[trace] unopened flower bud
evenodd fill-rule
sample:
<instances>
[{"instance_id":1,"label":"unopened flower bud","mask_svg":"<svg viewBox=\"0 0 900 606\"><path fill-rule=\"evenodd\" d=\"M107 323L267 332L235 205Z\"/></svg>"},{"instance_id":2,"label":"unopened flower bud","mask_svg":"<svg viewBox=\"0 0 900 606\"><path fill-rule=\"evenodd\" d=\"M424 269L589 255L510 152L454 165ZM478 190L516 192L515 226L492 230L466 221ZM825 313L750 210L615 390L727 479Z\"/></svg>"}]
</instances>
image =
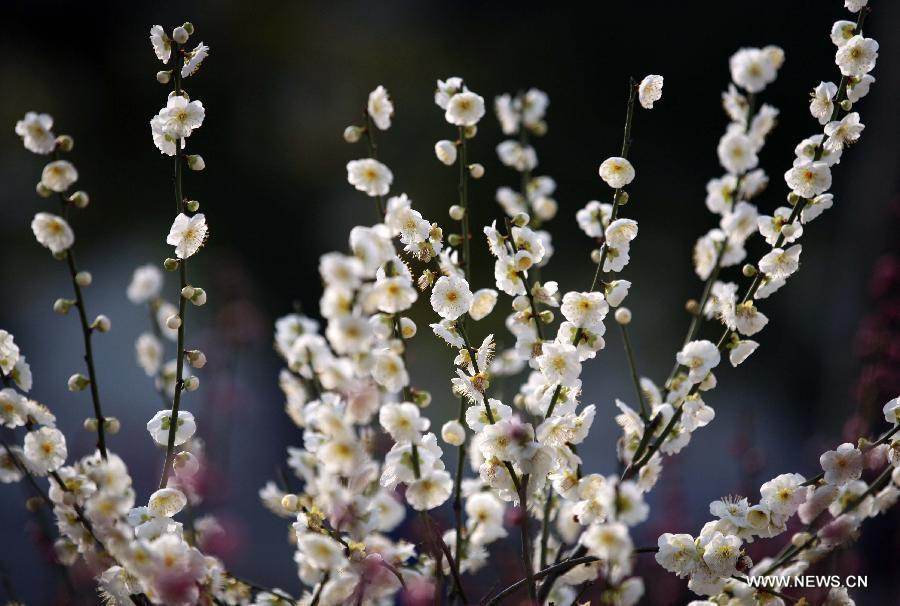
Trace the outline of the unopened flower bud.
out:
<instances>
[{"instance_id":1,"label":"unopened flower bud","mask_svg":"<svg viewBox=\"0 0 900 606\"><path fill-rule=\"evenodd\" d=\"M185 22L182 26L189 35L193 35L194 33L194 27L192 23L190 22Z\"/></svg>"},{"instance_id":2,"label":"unopened flower bud","mask_svg":"<svg viewBox=\"0 0 900 606\"><path fill-rule=\"evenodd\" d=\"M90 199L87 193L83 191L79 190L70 195L67 200L77 208L81 209L86 208L89 204Z\"/></svg>"},{"instance_id":3,"label":"unopened flower bud","mask_svg":"<svg viewBox=\"0 0 900 606\"><path fill-rule=\"evenodd\" d=\"M592 250L590 255L591 261L595 264L599 264L603 256L601 248Z\"/></svg>"},{"instance_id":4,"label":"unopened flower bud","mask_svg":"<svg viewBox=\"0 0 900 606\"><path fill-rule=\"evenodd\" d=\"M109 318L105 315L102 314L97 316L93 323L89 327L99 332L104 333L108 332L111 328L111 322Z\"/></svg>"},{"instance_id":5,"label":"unopened flower bud","mask_svg":"<svg viewBox=\"0 0 900 606\"><path fill-rule=\"evenodd\" d=\"M736 563L736 569L740 572L748 572L753 566L753 562L751 558L745 554L739 557Z\"/></svg>"},{"instance_id":6,"label":"unopened flower bud","mask_svg":"<svg viewBox=\"0 0 900 606\"><path fill-rule=\"evenodd\" d=\"M200 306L204 305L207 301L207 295L204 289L195 286L192 296L190 297L190 301L196 306Z\"/></svg>"},{"instance_id":7,"label":"unopened flower bud","mask_svg":"<svg viewBox=\"0 0 900 606\"><path fill-rule=\"evenodd\" d=\"M170 82L172 73L170 69L167 71L161 71L157 72L156 77L157 81L161 84L167 84Z\"/></svg>"},{"instance_id":8,"label":"unopened flower bud","mask_svg":"<svg viewBox=\"0 0 900 606\"><path fill-rule=\"evenodd\" d=\"M477 134L478 130L476 125L473 125L464 127L464 135L466 139L470 139L474 138Z\"/></svg>"},{"instance_id":9,"label":"unopened flower bud","mask_svg":"<svg viewBox=\"0 0 900 606\"><path fill-rule=\"evenodd\" d=\"M542 136L546 134L548 129L547 123L542 120L529 125L528 126L530 131L537 136Z\"/></svg>"},{"instance_id":10,"label":"unopened flower bud","mask_svg":"<svg viewBox=\"0 0 900 606\"><path fill-rule=\"evenodd\" d=\"M849 112L852 108L853 104L852 103L849 99L844 99L840 104L841 108L845 111Z\"/></svg>"},{"instance_id":11,"label":"unopened flower bud","mask_svg":"<svg viewBox=\"0 0 900 606\"><path fill-rule=\"evenodd\" d=\"M164 268L168 271L174 271L178 269L178 260L173 258L167 258L164 262Z\"/></svg>"},{"instance_id":12,"label":"unopened flower bud","mask_svg":"<svg viewBox=\"0 0 900 606\"><path fill-rule=\"evenodd\" d=\"M177 315L170 315L166 321L166 325L169 329L174 330L178 329L181 325L182 322L180 317Z\"/></svg>"},{"instance_id":13,"label":"unopened flower bud","mask_svg":"<svg viewBox=\"0 0 900 606\"><path fill-rule=\"evenodd\" d=\"M41 197L46 198L52 195L53 193L43 182L39 182L36 186L36 193Z\"/></svg>"},{"instance_id":14,"label":"unopened flower bud","mask_svg":"<svg viewBox=\"0 0 900 606\"><path fill-rule=\"evenodd\" d=\"M452 246L459 246L462 242L462 236L458 234L449 234L447 238L448 244Z\"/></svg>"},{"instance_id":15,"label":"unopened flower bud","mask_svg":"<svg viewBox=\"0 0 900 606\"><path fill-rule=\"evenodd\" d=\"M195 154L186 156L188 167L192 170L197 171L201 171L205 169L205 162L202 156Z\"/></svg>"},{"instance_id":16,"label":"unopened flower bud","mask_svg":"<svg viewBox=\"0 0 900 606\"><path fill-rule=\"evenodd\" d=\"M172 35L172 39L179 44L183 44L187 42L190 34L184 26L179 26L174 29Z\"/></svg>"},{"instance_id":17,"label":"unopened flower bud","mask_svg":"<svg viewBox=\"0 0 900 606\"><path fill-rule=\"evenodd\" d=\"M416 325L410 318L406 317L402 317L399 322L400 326L400 333L403 339L410 339L414 337L417 331Z\"/></svg>"},{"instance_id":18,"label":"unopened flower bud","mask_svg":"<svg viewBox=\"0 0 900 606\"><path fill-rule=\"evenodd\" d=\"M343 135L345 142L350 143L354 143L358 142L361 138L364 131L363 127L352 125L345 128Z\"/></svg>"},{"instance_id":19,"label":"unopened flower bud","mask_svg":"<svg viewBox=\"0 0 900 606\"><path fill-rule=\"evenodd\" d=\"M181 296L186 299L190 299L194 295L195 291L194 287L190 286L191 285L187 285L182 288L181 292Z\"/></svg>"},{"instance_id":20,"label":"unopened flower bud","mask_svg":"<svg viewBox=\"0 0 900 606\"><path fill-rule=\"evenodd\" d=\"M539 317L542 322L546 324L552 323L554 319L554 313L550 310L545 310L539 313Z\"/></svg>"},{"instance_id":21,"label":"unopened flower bud","mask_svg":"<svg viewBox=\"0 0 900 606\"><path fill-rule=\"evenodd\" d=\"M615 201L619 206L623 206L628 203L630 198L628 193L624 190L620 190L616 195Z\"/></svg>"},{"instance_id":22,"label":"unopened flower bud","mask_svg":"<svg viewBox=\"0 0 900 606\"><path fill-rule=\"evenodd\" d=\"M435 155L439 161L448 166L453 165L457 159L457 147L454 142L447 140L440 140L435 145Z\"/></svg>"},{"instance_id":23,"label":"unopened flower bud","mask_svg":"<svg viewBox=\"0 0 900 606\"><path fill-rule=\"evenodd\" d=\"M515 215L512 220L513 225L518 227L522 227L527 226L530 221L530 217L527 213L521 212Z\"/></svg>"},{"instance_id":24,"label":"unopened flower bud","mask_svg":"<svg viewBox=\"0 0 900 606\"><path fill-rule=\"evenodd\" d=\"M91 285L92 281L92 276L90 272L86 271L80 271L75 275L75 280L78 286L83 287L87 287Z\"/></svg>"},{"instance_id":25,"label":"unopened flower bud","mask_svg":"<svg viewBox=\"0 0 900 606\"><path fill-rule=\"evenodd\" d=\"M91 417L84 419L83 425L84 429L89 432L97 432L98 428L98 422L96 418Z\"/></svg>"},{"instance_id":26,"label":"unopened flower bud","mask_svg":"<svg viewBox=\"0 0 900 606\"><path fill-rule=\"evenodd\" d=\"M191 376L184 379L184 389L189 392L195 391L199 388L200 384L199 378L195 376Z\"/></svg>"},{"instance_id":27,"label":"unopened flower bud","mask_svg":"<svg viewBox=\"0 0 900 606\"><path fill-rule=\"evenodd\" d=\"M757 271L756 267L750 263L743 265L742 270L742 274L746 277L752 277L756 275Z\"/></svg>"},{"instance_id":28,"label":"unopened flower bud","mask_svg":"<svg viewBox=\"0 0 900 606\"><path fill-rule=\"evenodd\" d=\"M429 391L414 389L413 392L413 403L414 403L421 408L427 408L431 403L432 397Z\"/></svg>"},{"instance_id":29,"label":"unopened flower bud","mask_svg":"<svg viewBox=\"0 0 900 606\"><path fill-rule=\"evenodd\" d=\"M800 198L800 196L794 192L790 192L787 197L787 200L790 206L794 206L799 202Z\"/></svg>"},{"instance_id":30,"label":"unopened flower bud","mask_svg":"<svg viewBox=\"0 0 900 606\"><path fill-rule=\"evenodd\" d=\"M74 373L68 380L68 389L73 392L80 391L84 390L90 383L89 379L80 373Z\"/></svg>"},{"instance_id":31,"label":"unopened flower bud","mask_svg":"<svg viewBox=\"0 0 900 606\"><path fill-rule=\"evenodd\" d=\"M201 368L205 366L207 359L205 355L202 351L198 350L192 350L185 352L191 366L195 368Z\"/></svg>"},{"instance_id":32,"label":"unopened flower bud","mask_svg":"<svg viewBox=\"0 0 900 606\"><path fill-rule=\"evenodd\" d=\"M299 500L296 494L289 494L291 493L283 495L281 502L281 506L285 509L291 512L296 512L299 504Z\"/></svg>"},{"instance_id":33,"label":"unopened flower bud","mask_svg":"<svg viewBox=\"0 0 900 606\"><path fill-rule=\"evenodd\" d=\"M520 312L524 311L530 307L530 302L528 298L524 295L519 295L514 298L512 302L512 306L514 310Z\"/></svg>"},{"instance_id":34,"label":"unopened flower bud","mask_svg":"<svg viewBox=\"0 0 900 606\"><path fill-rule=\"evenodd\" d=\"M119 432L121 428L121 424L119 420L115 417L108 417L104 419L104 427L107 432L111 434L115 434Z\"/></svg>"},{"instance_id":35,"label":"unopened flower bud","mask_svg":"<svg viewBox=\"0 0 900 606\"><path fill-rule=\"evenodd\" d=\"M54 302L53 308L54 312L60 315L64 315L68 313L71 308L75 303L74 301L66 299L60 298Z\"/></svg>"},{"instance_id":36,"label":"unopened flower bud","mask_svg":"<svg viewBox=\"0 0 900 606\"><path fill-rule=\"evenodd\" d=\"M469 173L473 179L479 179L483 177L485 172L484 166L479 163L474 163L469 166Z\"/></svg>"},{"instance_id":37,"label":"unopened flower bud","mask_svg":"<svg viewBox=\"0 0 900 606\"><path fill-rule=\"evenodd\" d=\"M462 206L454 204L449 209L449 215L452 219L456 221L460 221L464 218L465 214L465 210Z\"/></svg>"},{"instance_id":38,"label":"unopened flower bud","mask_svg":"<svg viewBox=\"0 0 900 606\"><path fill-rule=\"evenodd\" d=\"M792 238L797 232L801 228L797 224L791 223L793 224L787 224L782 226L781 230L781 234L786 238Z\"/></svg>"},{"instance_id":39,"label":"unopened flower bud","mask_svg":"<svg viewBox=\"0 0 900 606\"><path fill-rule=\"evenodd\" d=\"M61 151L66 153L71 152L74 147L74 140L71 136L67 135L59 135L56 140L56 145L57 149Z\"/></svg>"},{"instance_id":40,"label":"unopened flower bud","mask_svg":"<svg viewBox=\"0 0 900 606\"><path fill-rule=\"evenodd\" d=\"M807 532L796 532L791 538L791 543L796 547L800 547L804 545L811 539L812 535Z\"/></svg>"},{"instance_id":41,"label":"unopened flower bud","mask_svg":"<svg viewBox=\"0 0 900 606\"><path fill-rule=\"evenodd\" d=\"M452 446L461 446L465 441L466 434L463 426L459 421L454 419L447 422L443 425L441 432L442 439L448 444Z\"/></svg>"},{"instance_id":42,"label":"unopened flower bud","mask_svg":"<svg viewBox=\"0 0 900 606\"><path fill-rule=\"evenodd\" d=\"M199 210L200 206L199 202L196 200L189 200L185 202L185 207L188 212L196 212Z\"/></svg>"},{"instance_id":43,"label":"unopened flower bud","mask_svg":"<svg viewBox=\"0 0 900 606\"><path fill-rule=\"evenodd\" d=\"M694 315L698 315L700 311L700 307L699 302L695 299L689 299L685 304L685 309L689 314Z\"/></svg>"},{"instance_id":44,"label":"unopened flower bud","mask_svg":"<svg viewBox=\"0 0 900 606\"><path fill-rule=\"evenodd\" d=\"M626 325L630 323L632 319L632 314L630 310L626 307L619 307L616 311L614 315L615 321L621 325Z\"/></svg>"}]
</instances>

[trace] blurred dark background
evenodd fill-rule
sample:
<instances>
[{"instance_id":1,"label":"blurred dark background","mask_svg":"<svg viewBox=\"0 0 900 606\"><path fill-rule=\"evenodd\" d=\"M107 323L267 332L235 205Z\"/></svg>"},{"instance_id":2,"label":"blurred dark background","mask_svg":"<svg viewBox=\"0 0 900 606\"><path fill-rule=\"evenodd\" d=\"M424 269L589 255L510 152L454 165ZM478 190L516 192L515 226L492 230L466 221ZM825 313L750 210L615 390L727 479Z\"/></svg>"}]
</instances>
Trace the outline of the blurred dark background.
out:
<instances>
[{"instance_id":1,"label":"blurred dark background","mask_svg":"<svg viewBox=\"0 0 900 606\"><path fill-rule=\"evenodd\" d=\"M693 241L715 223L703 204L706 180L720 175L714 148L726 125L719 98L728 81L727 59L739 46L781 45L787 61L762 99L782 110L778 126L761 156L772 185L757 201L765 213L784 202L783 179L798 141L821 130L807 110L808 91L821 81L839 79L828 34L833 20L850 18L839 0L761 0L743 3L650 1L555 8L528 2L330 2L168 1L148 2L3 0L0 30L0 206L0 326L12 332L35 373L33 396L51 407L69 438L70 460L91 451L91 437L79 428L89 409L89 395L66 392L66 378L82 367L77 320L52 314L52 301L70 292L65 268L34 242L29 226L33 213L51 206L33 192L45 159L24 151L12 128L28 109L53 114L56 132L74 135L79 187L91 193L91 207L73 216L79 262L95 276L86 294L91 314L108 313L114 330L94 340L106 413L120 418L124 427L110 444L128 463L141 502L152 492L162 459L143 427L160 405L151 383L134 364L133 340L148 327L145 311L129 304L124 292L134 267L172 254L164 240L173 216L169 158L160 155L150 139L149 120L164 104L167 90L153 79L159 67L147 37L151 24L172 28L189 19L212 52L200 72L185 84L207 109L206 122L190 139L189 151L205 156L207 171L186 175L185 192L199 201L212 227L209 244L191 265L192 282L208 289L210 304L188 312L188 345L206 349L210 362L185 406L196 413L213 471L202 513L217 514L232 538L218 546L231 571L300 594L284 523L264 510L255 494L283 463L286 445L300 443L300 433L283 413L270 323L295 305L318 315L318 255L346 248L349 228L375 219L370 200L346 184L345 162L367 153L342 141L343 127L358 122L368 91L383 83L396 103L395 127L380 136L380 153L395 175L394 192L407 192L426 217L446 224L446 208L455 201L455 172L435 161L432 144L452 132L431 97L436 79L458 74L490 103L496 94L537 86L550 94L549 134L536 143L542 173L558 180L559 216L549 224L557 252L543 275L568 290L588 287L590 242L576 227L573 214L589 200L609 196L596 171L599 162L619 150L627 77L664 74L664 97L654 110L637 112L631 158L638 173L624 214L639 220L641 231L624 276L635 284L627 302L635 314L632 334L641 373L662 382L688 323L683 302L701 292L690 259ZM639 544L653 544L661 531L698 533L712 499L737 492L758 500L758 484L781 472L816 473L818 454L862 433L881 430L879 407L898 392L900 262L898 252L898 57L896 36L900 4L876 0L865 31L882 44L872 94L857 105L867 130L835 170L835 205L804 235L803 271L761 307L771 320L757 353L737 371L722 367L719 387L707 400L718 412L715 424L697 433L686 453L671 459L652 497L653 520L635 529ZM35 543L35 517L24 509L22 487L8 484L0 492L0 558L21 598L33 604L68 602ZM584 401L600 408L586 456L587 471L614 472L614 397L634 403L619 336L611 325L607 348L586 368ZM900 592L888 564L900 551L895 517L868 522L861 547L836 556L822 566L870 575L870 587L857 603L893 603ZM430 415L438 427L455 412L448 381L451 359L428 332L429 310L419 308L411 368L415 382L435 393ZM493 150L502 137L491 111L471 146L470 158L487 166L487 176L471 186L474 226L501 217L493 193L500 184L516 186L518 175L500 165ZM683 583L647 561L638 570L651 574L645 604L684 603ZM474 282L480 287L493 280L487 252L479 247ZM507 298L481 327L508 338L502 327ZM782 541L753 549L754 557L776 551ZM509 581L521 574L514 566L499 573Z\"/></svg>"}]
</instances>

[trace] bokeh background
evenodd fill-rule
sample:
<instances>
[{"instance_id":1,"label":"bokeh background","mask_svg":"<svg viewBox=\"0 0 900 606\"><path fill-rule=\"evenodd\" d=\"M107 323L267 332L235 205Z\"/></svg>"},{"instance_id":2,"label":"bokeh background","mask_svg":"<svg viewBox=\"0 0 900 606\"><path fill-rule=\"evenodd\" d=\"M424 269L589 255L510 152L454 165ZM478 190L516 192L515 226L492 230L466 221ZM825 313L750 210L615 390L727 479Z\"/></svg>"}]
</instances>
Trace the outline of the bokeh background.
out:
<instances>
[{"instance_id":1,"label":"bokeh background","mask_svg":"<svg viewBox=\"0 0 900 606\"><path fill-rule=\"evenodd\" d=\"M81 342L76 319L52 314L52 301L70 293L65 268L34 242L28 226L34 213L50 205L33 192L44 160L23 150L12 126L29 109L53 114L56 132L74 135L80 187L91 193L91 206L74 217L79 263L95 275L87 296L90 313L108 313L114 330L94 340L105 410L123 421L110 446L127 460L142 501L154 488L162 458L143 427L160 405L151 383L134 364L133 340L149 326L146 311L129 304L124 292L134 267L172 254L164 241L172 218L170 161L152 146L148 121L164 105L166 90L153 79L159 67L147 39L149 27L191 20L212 54L187 89L207 107L207 118L188 146L206 158L207 171L186 175L185 192L200 201L211 225L210 243L192 266L192 281L208 289L210 304L188 312L189 344L208 351L201 390L187 396L186 407L197 414L212 470L201 512L217 515L230 537L215 546L231 569L244 577L300 594L284 522L264 511L255 494L283 465L286 446L300 442L300 433L284 414L276 381L279 364L271 348L272 321L297 306L318 315L318 255L346 248L349 228L375 219L370 201L346 184L345 162L366 152L341 140L344 126L358 122L368 90L384 83L396 103L395 126L380 138L380 152L395 174L394 192L406 191L426 217L443 222L455 196L455 174L433 158L433 142L452 133L431 98L436 78L458 75L487 99L535 85L550 94L549 134L537 142L541 173L555 177L560 211L551 224L557 253L544 273L566 290L587 288L590 242L575 226L574 213L589 200L609 195L595 168L620 147L626 79L654 72L666 76L664 98L652 112L637 112L631 156L638 172L626 211L642 228L624 276L635 284L627 302L635 314L632 336L641 373L662 382L686 328L685 301L701 292L689 258L694 240L714 224L703 203L706 180L720 174L714 149L726 123L719 97L728 81L727 59L739 46L781 45L788 60L762 99L781 109L780 123L760 157L773 182L757 203L767 212L784 202L783 172L790 166L796 141L821 129L807 112L807 92L822 80L838 79L828 34L833 20L848 17L838 0L575 3L561 8L532 2L324 2L227 0L150 2L3 0L0 38L0 326L14 333L35 374L34 397L50 405L70 439L70 454L78 457L92 449L91 437L79 428L90 407L88 393L69 394L65 379L81 367ZM816 473L818 453L879 426L881 404L900 390L900 288L897 119L900 4L876 0L866 30L882 44L873 93L859 105L867 130L835 171L835 205L804 236L803 271L763 306L772 324L761 335L762 349L737 371L723 367L710 402L718 416L681 455L668 460L662 482L653 492L653 519L635 530L638 544L652 544L662 530L696 533L708 516L708 502L728 493L758 498L758 484L781 472ZM95 603L84 569L72 570L73 591L46 562L37 519L23 508L23 486L7 485L0 490L0 561L17 594L30 604ZM607 348L586 369L584 401L598 404L599 413L585 457L587 471L614 472L614 397L634 403L620 340L611 326ZM856 603L898 603L898 580L888 567L900 551L897 515L869 522L859 547L830 558L821 569L868 574L871 584ZM489 113L471 147L470 158L487 166L487 176L471 186L474 226L501 217L493 191L518 179L495 159L500 127ZM455 413L448 381L450 358L424 329L410 347L413 380L435 394L429 414L438 424ZM639 569L650 576L644 604L682 604L688 600L682 583L645 558ZM521 576L513 563L482 576L483 588ZM491 282L492 268L486 251L477 247L475 284ZM504 334L500 307L480 330ZM780 543L752 547L755 557L776 551ZM515 562L515 543L494 557ZM427 309L412 317L427 327Z\"/></svg>"}]
</instances>

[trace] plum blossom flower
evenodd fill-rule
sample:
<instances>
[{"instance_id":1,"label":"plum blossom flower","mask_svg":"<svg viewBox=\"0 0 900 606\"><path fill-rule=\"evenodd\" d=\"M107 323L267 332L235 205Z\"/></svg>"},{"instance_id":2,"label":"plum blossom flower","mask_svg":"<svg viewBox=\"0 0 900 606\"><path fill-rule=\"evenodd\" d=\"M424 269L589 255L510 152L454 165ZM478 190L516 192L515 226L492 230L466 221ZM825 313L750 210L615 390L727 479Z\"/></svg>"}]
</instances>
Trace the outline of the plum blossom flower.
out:
<instances>
[{"instance_id":1,"label":"plum blossom flower","mask_svg":"<svg viewBox=\"0 0 900 606\"><path fill-rule=\"evenodd\" d=\"M171 426L172 410L164 410L156 413L147 424L147 430L158 444L165 446L168 444L168 436ZM196 430L196 424L194 420L194 416L189 412L179 410L174 445L178 446L184 443L192 437Z\"/></svg>"},{"instance_id":2,"label":"plum blossom flower","mask_svg":"<svg viewBox=\"0 0 900 606\"><path fill-rule=\"evenodd\" d=\"M208 237L208 227L203 213L198 213L190 217L180 212L173 222L166 240L168 244L175 246L175 252L179 259L186 259L197 253Z\"/></svg>"},{"instance_id":3,"label":"plum blossom flower","mask_svg":"<svg viewBox=\"0 0 900 606\"><path fill-rule=\"evenodd\" d=\"M369 116L375 124L381 130L385 130L389 129L391 125L391 121L394 111L394 107L388 92L384 86L380 85L369 94L367 105L367 112Z\"/></svg>"},{"instance_id":4,"label":"plum blossom flower","mask_svg":"<svg viewBox=\"0 0 900 606\"><path fill-rule=\"evenodd\" d=\"M465 279L457 276L442 276L435 284L432 290L430 300L432 307L438 315L445 319L454 320L467 312L475 299Z\"/></svg>"},{"instance_id":5,"label":"plum blossom flower","mask_svg":"<svg viewBox=\"0 0 900 606\"><path fill-rule=\"evenodd\" d=\"M22 138L25 148L34 153L45 155L50 153L56 148L56 139L51 130L53 126L53 119L49 114L32 112L27 112L24 119L17 121L15 128L15 133Z\"/></svg>"},{"instance_id":6,"label":"plum blossom flower","mask_svg":"<svg viewBox=\"0 0 900 606\"><path fill-rule=\"evenodd\" d=\"M205 117L205 108L199 100L189 101L185 96L172 94L168 99L166 107L161 110L157 116L161 119L158 123L160 129L163 134L175 139L189 137L193 131L201 126Z\"/></svg>"},{"instance_id":7,"label":"plum blossom flower","mask_svg":"<svg viewBox=\"0 0 900 606\"><path fill-rule=\"evenodd\" d=\"M65 439L61 431L50 427L41 427L41 428L27 433L24 440L24 454L29 470L38 475L43 475L56 470L64 464L67 456L67 449Z\"/></svg>"},{"instance_id":8,"label":"plum blossom flower","mask_svg":"<svg viewBox=\"0 0 900 606\"><path fill-rule=\"evenodd\" d=\"M820 161L802 162L785 172L785 181L794 193L803 198L812 198L827 191L831 186L832 179L830 168L825 162Z\"/></svg>"},{"instance_id":9,"label":"plum blossom flower","mask_svg":"<svg viewBox=\"0 0 900 606\"><path fill-rule=\"evenodd\" d=\"M153 25L150 30L150 39L154 52L159 60L164 63L168 63L171 56L171 41L162 26L158 25Z\"/></svg>"},{"instance_id":10,"label":"plum blossom flower","mask_svg":"<svg viewBox=\"0 0 900 606\"><path fill-rule=\"evenodd\" d=\"M155 264L146 264L135 269L132 279L127 289L127 296L132 303L139 305L147 302L159 295L162 287L163 279L162 271Z\"/></svg>"},{"instance_id":11,"label":"plum blossom flower","mask_svg":"<svg viewBox=\"0 0 900 606\"><path fill-rule=\"evenodd\" d=\"M835 60L843 76L861 77L874 69L878 55L879 45L876 40L859 35L855 35L837 49Z\"/></svg>"},{"instance_id":12,"label":"plum blossom flower","mask_svg":"<svg viewBox=\"0 0 900 606\"><path fill-rule=\"evenodd\" d=\"M49 163L44 167L41 178L41 184L50 190L57 193L65 192L78 178L78 173L74 166L69 162L65 160L58 160Z\"/></svg>"},{"instance_id":13,"label":"plum blossom flower","mask_svg":"<svg viewBox=\"0 0 900 606\"><path fill-rule=\"evenodd\" d=\"M348 182L358 190L363 192L372 197L387 195L393 180L393 174L387 166L376 160L370 158L347 162Z\"/></svg>"},{"instance_id":14,"label":"plum blossom flower","mask_svg":"<svg viewBox=\"0 0 900 606\"><path fill-rule=\"evenodd\" d=\"M467 127L476 125L485 114L485 105L484 98L470 91L464 91L452 95L447 103L445 117L450 124Z\"/></svg>"},{"instance_id":15,"label":"plum blossom flower","mask_svg":"<svg viewBox=\"0 0 900 606\"><path fill-rule=\"evenodd\" d=\"M41 212L35 215L31 225L32 230L38 242L53 253L57 254L67 251L74 243L74 234L68 223L61 217L49 213Z\"/></svg>"},{"instance_id":16,"label":"plum blossom flower","mask_svg":"<svg viewBox=\"0 0 900 606\"><path fill-rule=\"evenodd\" d=\"M635 171L632 165L627 159L620 157L610 157L602 162L599 169L599 175L608 186L614 189L620 189L631 183L635 176Z\"/></svg>"},{"instance_id":17,"label":"plum blossom flower","mask_svg":"<svg viewBox=\"0 0 900 606\"><path fill-rule=\"evenodd\" d=\"M824 478L827 483L835 485L842 486L860 477L863 469L863 455L861 451L849 443L843 443L835 450L829 451L821 455L820 462L825 473Z\"/></svg>"},{"instance_id":18,"label":"plum blossom flower","mask_svg":"<svg viewBox=\"0 0 900 606\"><path fill-rule=\"evenodd\" d=\"M639 101L642 107L646 109L652 109L655 102L661 99L664 79L661 75L648 75L642 79L638 87L639 97Z\"/></svg>"}]
</instances>

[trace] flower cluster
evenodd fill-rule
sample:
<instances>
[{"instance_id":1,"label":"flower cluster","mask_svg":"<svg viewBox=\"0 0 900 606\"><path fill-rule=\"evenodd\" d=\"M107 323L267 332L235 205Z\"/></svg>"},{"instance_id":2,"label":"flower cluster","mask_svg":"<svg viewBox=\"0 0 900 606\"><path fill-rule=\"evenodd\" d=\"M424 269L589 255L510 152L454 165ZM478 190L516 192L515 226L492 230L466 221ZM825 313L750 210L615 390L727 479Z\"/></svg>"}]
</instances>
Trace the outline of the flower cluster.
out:
<instances>
[{"instance_id":1,"label":"flower cluster","mask_svg":"<svg viewBox=\"0 0 900 606\"><path fill-rule=\"evenodd\" d=\"M750 598L753 592L743 581L731 578L741 573L751 576L777 574L787 576L802 575L810 564L857 535L860 523L883 512L900 499L900 442L892 439L898 428L897 412L900 408L900 397L884 405L884 416L894 427L873 445L862 441L863 449L846 442L819 457L823 473L809 480L796 473L781 474L760 486L760 499L755 505L742 497L727 497L710 503L710 513L718 519L705 524L697 538L690 535L665 533L659 537L656 558L660 565L681 577L690 577L688 587L697 594L713 596L724 593ZM807 528L792 537L790 549L777 558L766 558L754 566L741 547L757 538L771 538L787 532L788 522L795 514ZM860 479L865 466L881 471L880 477L870 484ZM813 526L827 511L830 519Z\"/></svg>"},{"instance_id":2,"label":"flower cluster","mask_svg":"<svg viewBox=\"0 0 900 606\"><path fill-rule=\"evenodd\" d=\"M628 84L622 147L598 166L610 202L589 201L574 218L596 247L590 255L594 277L587 289L566 289L542 276L555 249L545 224L558 214L555 180L533 174L539 163L530 138L544 136L549 96L537 89L495 97L494 109L505 139L495 148L501 163L520 174L518 189L503 186L495 192L504 220L472 228L469 191L485 173L484 165L470 160L470 146L486 113L485 100L459 76L437 81L434 99L453 135L434 144L436 160L459 171L448 231L416 209L410 195L394 193L394 172L378 159L379 138L395 121L395 102L383 85L369 93L361 125L347 126L343 139L368 148L347 164L347 182L372 200L377 221L351 229L346 251L326 253L318 262L323 288L317 319L296 312L277 319L273 346L286 365L278 375L288 416L302 431L302 445L287 448L287 467L294 473L259 489L264 506L287 521L303 595L297 601L285 592L244 584L204 551L204 538L220 528L212 516L194 517L205 456L193 413L182 409L182 395L200 388L190 370L204 367L207 355L186 345L186 306L207 303L206 290L188 282L187 264L210 235L205 216L183 190L183 169L204 170L203 157L184 153L187 140L204 122L206 108L183 89L210 53L203 42L188 51L193 25L149 31L153 50L166 67L156 80L174 87L150 126L155 147L174 160L176 215L166 240L175 252L162 266L178 275L178 302L165 299L163 272L153 264L137 267L126 290L129 300L149 313L150 327L135 340L136 362L152 380L165 406L147 422L148 433L166 452L159 487L146 499L138 499L124 461L106 449L105 434L118 430L118 420L102 415L90 337L111 327L106 315L88 322L83 292L93 278L76 267L68 210L88 205L85 192L68 193L79 174L60 154L72 150L71 137L54 137L52 117L30 112L15 127L27 150L54 158L45 168L37 192L60 197L60 214L38 213L32 225L37 241L69 266L75 296L53 305L61 315L76 307L83 330L88 374L69 378L71 390L91 389L94 413L84 426L98 435L97 451L74 460L50 410L28 397L32 374L12 335L0 329L0 426L26 434L0 451L0 482L28 481L58 520L57 559L62 563L87 562L107 603L121 605L379 604L418 597L439 602L445 587L451 599L471 604L463 577L486 567L494 544L516 527L522 547L523 580L482 600L491 605L524 588L531 603L575 603L581 586L602 581L605 603L633 606L644 596L644 581L634 575L636 554L656 551L656 561L707 599L693 605L783 603L780 595L749 586L748 577L802 572L814 561L856 536L862 521L888 509L900 496L900 398L889 401L882 411L892 428L876 439L841 445L821 456L822 473L808 479L797 473L782 474L762 484L759 500L728 496L710 504L711 521L697 535L664 533L655 549L635 547L630 531L650 517L647 495L662 473L663 457L685 449L694 431L713 422L716 411L705 403L724 355L736 367L760 346L752 338L769 323L755 303L776 291L798 270L804 227L831 205L831 169L864 129L853 107L871 88L878 44L862 35L866 1L846 0L859 19L834 23L831 34L841 83L822 82L814 91L809 110L824 129L799 143L793 167L785 174L789 203L764 216L752 201L769 184L759 158L779 111L756 99L776 78L785 56L779 47L743 48L730 58L731 85L721 98L730 122L716 150L724 175L707 183L706 205L719 222L694 245L695 273L706 282L701 300L689 302L692 322L665 383L639 377L627 329L633 314L623 305L632 283L621 278L638 232L637 221L621 215L637 173L629 158L636 107L651 110L662 98L663 76L652 74ZM619 327L637 398L635 408L616 398L621 474L585 473L580 453L600 409L583 395L582 371L607 346L607 317L612 312ZM435 315L426 338L450 347L454 367L444 387L459 400L459 412L436 431L423 411L433 396L416 385L408 356L410 343L419 336L413 308L423 298ZM795 515L805 526L778 555L753 565L744 544L782 535ZM748 239L758 232L770 249L754 264L743 265L748 289L720 279L720 272L746 261ZM494 265L493 284L474 287L471 268L482 233ZM507 336L478 329L508 296ZM408 507L417 513L422 542L397 537ZM716 342L700 336L703 321L720 320L724 332ZM844 589L835 589L826 603L853 604ZM445 445L457 452L455 469L444 461ZM452 527L445 528L441 509L453 507ZM492 386L498 376L508 378L512 392ZM863 479L867 468L879 474L870 483ZM50 481L45 495L36 478Z\"/></svg>"}]
</instances>

